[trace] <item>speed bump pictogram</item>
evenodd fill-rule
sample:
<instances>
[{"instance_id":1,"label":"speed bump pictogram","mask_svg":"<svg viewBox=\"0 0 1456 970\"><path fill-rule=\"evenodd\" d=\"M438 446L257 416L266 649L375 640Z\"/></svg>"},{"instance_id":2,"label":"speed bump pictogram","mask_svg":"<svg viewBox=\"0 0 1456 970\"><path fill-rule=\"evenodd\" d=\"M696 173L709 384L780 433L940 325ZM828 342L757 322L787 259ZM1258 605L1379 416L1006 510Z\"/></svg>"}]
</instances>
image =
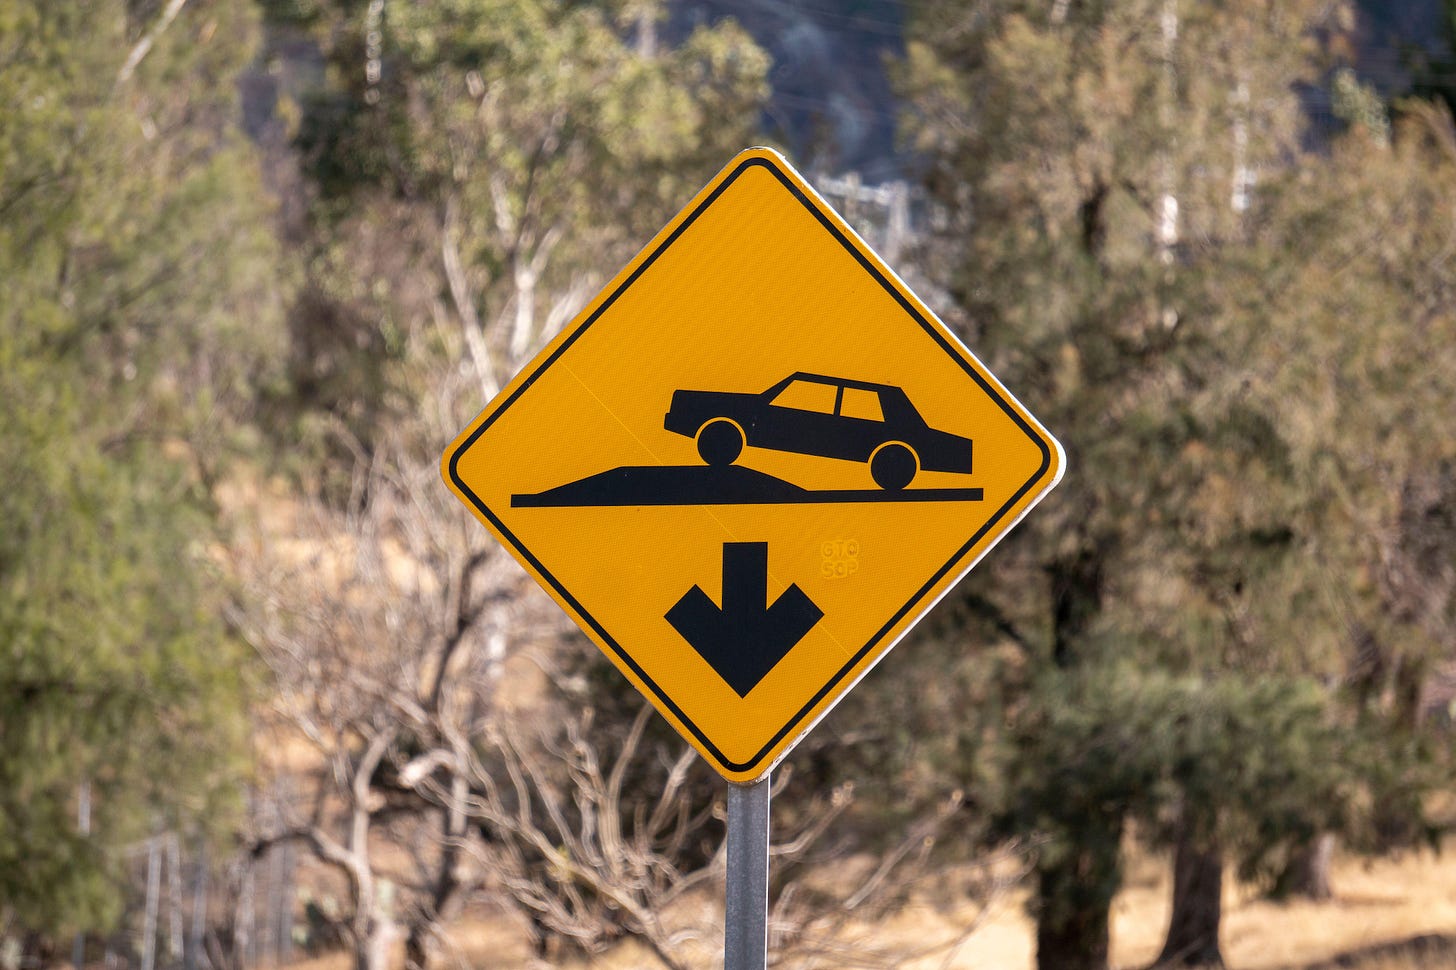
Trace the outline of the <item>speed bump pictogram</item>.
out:
<instances>
[{"instance_id":1,"label":"speed bump pictogram","mask_svg":"<svg viewBox=\"0 0 1456 970\"><path fill-rule=\"evenodd\" d=\"M666 719L729 781L750 782L765 774L1061 478L1061 446L780 155L754 148L736 157L521 371L443 453L444 481Z\"/></svg>"}]
</instances>

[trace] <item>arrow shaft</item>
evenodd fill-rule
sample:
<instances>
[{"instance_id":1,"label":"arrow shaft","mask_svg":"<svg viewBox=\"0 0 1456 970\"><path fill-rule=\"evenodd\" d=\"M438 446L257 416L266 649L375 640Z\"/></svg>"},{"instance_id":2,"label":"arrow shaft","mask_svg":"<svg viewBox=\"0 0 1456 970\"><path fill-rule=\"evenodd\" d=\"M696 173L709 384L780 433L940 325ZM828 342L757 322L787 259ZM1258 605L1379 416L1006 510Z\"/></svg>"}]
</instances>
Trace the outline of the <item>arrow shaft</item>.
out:
<instances>
[{"instance_id":1,"label":"arrow shaft","mask_svg":"<svg viewBox=\"0 0 1456 970\"><path fill-rule=\"evenodd\" d=\"M722 544L723 580L722 610L725 615L742 618L755 618L761 616L766 610L768 544L764 542L730 542Z\"/></svg>"}]
</instances>

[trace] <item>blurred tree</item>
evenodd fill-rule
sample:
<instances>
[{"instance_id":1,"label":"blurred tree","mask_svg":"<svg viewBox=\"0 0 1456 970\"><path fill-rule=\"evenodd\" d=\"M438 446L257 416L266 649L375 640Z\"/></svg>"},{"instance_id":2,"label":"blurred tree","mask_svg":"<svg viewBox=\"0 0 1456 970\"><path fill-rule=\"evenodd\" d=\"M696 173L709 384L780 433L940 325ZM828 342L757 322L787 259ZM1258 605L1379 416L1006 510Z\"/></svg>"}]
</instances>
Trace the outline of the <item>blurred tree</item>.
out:
<instances>
[{"instance_id":1,"label":"blurred tree","mask_svg":"<svg viewBox=\"0 0 1456 970\"><path fill-rule=\"evenodd\" d=\"M1267 349L1250 380L1256 396L1281 406L1291 419L1285 434L1309 495L1310 519L1303 528L1317 539L1315 550L1324 566L1343 629L1340 662L1347 714L1364 732L1385 732L1390 751L1422 752L1425 689L1436 666L1450 660L1447 635L1456 612L1456 575L1451 566L1456 537L1446 523L1455 452L1438 416L1456 404L1456 389L1448 379L1456 314L1453 310L1452 194L1456 189L1456 127L1443 103L1405 102L1389 137L1380 126L1355 125L1324 160L1309 165L1269 200L1270 218L1260 230L1259 248L1268 255L1297 251L1301 258L1278 260L1259 282L1246 276L1245 298L1276 320L1298 319L1270 329ZM1409 841L1424 836L1413 792L1395 770L1374 808L1374 844Z\"/></svg>"},{"instance_id":2,"label":"blurred tree","mask_svg":"<svg viewBox=\"0 0 1456 970\"><path fill-rule=\"evenodd\" d=\"M220 834L236 801L246 747L246 656L221 623L215 576L201 548L212 527L175 462L154 448L135 448L124 454L103 446L64 371L16 357L0 338L0 404L9 418L0 448L0 638L7 659L0 677L0 785L0 903L11 930L53 941L63 932L105 930L120 914L123 848L160 830ZM88 787L89 835L78 832L76 793Z\"/></svg>"},{"instance_id":3,"label":"blurred tree","mask_svg":"<svg viewBox=\"0 0 1456 970\"><path fill-rule=\"evenodd\" d=\"M0 13L0 231L0 408L8 423L0 442L0 641L7 659L0 677L0 903L8 933L26 933L37 946L63 932L102 929L119 915L122 848L162 828L192 833L223 827L243 769L247 663L219 618L226 589L208 563L216 535L209 490L222 459L240 443L258 383L266 381L280 334L277 255L252 153L237 131L236 76L250 54L254 12L242 2L147 3L4 0ZM90 835L78 835L76 798L81 787L90 792Z\"/></svg>"},{"instance_id":4,"label":"blurred tree","mask_svg":"<svg viewBox=\"0 0 1456 970\"><path fill-rule=\"evenodd\" d=\"M484 783L515 748L486 757L484 732L502 714L489 672L546 637L521 588L525 576L438 484L439 450L672 211L749 139L765 89L766 60L731 22L696 31L677 47L659 44L650 28L664 13L654 2L584 3L565 0L454 0L428 5L280 0L265 7L279 35L304 36L321 51L327 68L317 85L297 91L296 143L310 202L304 232L308 262L301 299L291 308L295 425L323 445L299 478L322 527L311 543L396 541L422 591L401 592L402 579L376 566L342 574L351 594L326 607L337 622L314 622L329 597L275 571L266 543L243 569L288 605L307 593L316 601L285 616L262 611L246 620L291 697L287 719L319 747L347 815L318 817L262 839L299 838L348 875L355 964L377 967L394 924L404 923L409 964L426 965L437 950L440 923L479 882L461 876L475 830L528 869L513 876L516 899L538 928L591 950L629 933L660 946L659 927L624 910L602 873L562 880L555 854L537 852L543 831L572 820L546 819L538 808L502 817ZM598 716L590 756L678 788L675 751L654 723L635 761L616 748L632 739L633 707L618 724ZM369 831L418 842L419 878L386 909L379 905ZM547 787L587 800L586 775L562 756ZM694 806L690 851L702 862L701 826L717 824ZM552 679L571 680L556 648L540 653ZM348 677L332 675L354 651L369 657ZM659 861L646 830L637 834L649 869ZM601 834L631 844L632 830ZM574 750L560 736L549 750ZM641 890L663 891L656 875Z\"/></svg>"},{"instance_id":5,"label":"blurred tree","mask_svg":"<svg viewBox=\"0 0 1456 970\"><path fill-rule=\"evenodd\" d=\"M1385 422L1411 405L1392 396L1357 396L1342 372L1385 373L1385 340L1413 350L1403 365L1439 385L1430 334L1411 322L1429 303L1445 264L1401 294L1339 262L1341 313L1320 324L1328 293L1286 292L1292 277L1330 275L1330 254L1367 237L1352 225L1370 215L1326 196L1320 166L1304 155L1298 86L1319 83L1323 55L1338 48L1341 6L1256 0L1209 6L1167 0L1034 4L1006 0L970 10L926 4L915 12L900 84L915 105L905 131L927 160L927 182L949 209L958 247L948 278L971 342L1069 448L1068 478L997 556L998 570L975 575L954 612L1011 649L988 654L986 682L1008 691L960 733L960 764L978 803L1010 831L1042 837L1034 902L1041 967L1104 968L1121 841L1129 819L1143 818L1147 834L1178 844L1174 915L1164 962L1217 961L1217 904L1223 853L1256 870L1323 826L1355 824L1328 809L1351 784L1377 784L1376 759L1352 760L1349 733L1333 731L1332 695L1312 688L1345 677L1351 636L1343 567L1383 561L1369 543L1397 522L1367 518L1400 492L1401 475L1433 464L1404 452L1383 483L1334 473L1329 459L1428 440ZM1405 182L1387 177L1373 205L1404 207ZM1410 791L1407 760L1386 758L1395 791ZM1349 324L1366 300L1386 300L1367 323ZM1391 602L1373 602L1365 617L1392 618ZM1298 206L1332 214L1317 225Z\"/></svg>"},{"instance_id":6,"label":"blurred tree","mask_svg":"<svg viewBox=\"0 0 1456 970\"><path fill-rule=\"evenodd\" d=\"M429 328L437 353L468 360L485 401L669 215L669 205L689 195L732 153L747 143L766 91L764 54L731 21L695 31L678 47L641 43L642 27L664 16L660 3L584 3L565 0L457 0L425 6L318 2L275 4L283 29L304 30L322 47L328 67L324 84L301 92L297 140L305 175L318 194L311 213L315 254L308 273L308 301L295 308L298 347L314 347L313 358L349 357L364 376L382 356ZM381 387L344 383L313 404L344 414L348 432L366 446L374 413L358 402L380 399ZM317 352L321 333L330 321L351 320L334 339L354 345L331 354ZM422 390L418 384L384 389L401 408ZM408 368L393 367L392 380L409 382ZM309 384L305 360L299 384Z\"/></svg>"}]
</instances>

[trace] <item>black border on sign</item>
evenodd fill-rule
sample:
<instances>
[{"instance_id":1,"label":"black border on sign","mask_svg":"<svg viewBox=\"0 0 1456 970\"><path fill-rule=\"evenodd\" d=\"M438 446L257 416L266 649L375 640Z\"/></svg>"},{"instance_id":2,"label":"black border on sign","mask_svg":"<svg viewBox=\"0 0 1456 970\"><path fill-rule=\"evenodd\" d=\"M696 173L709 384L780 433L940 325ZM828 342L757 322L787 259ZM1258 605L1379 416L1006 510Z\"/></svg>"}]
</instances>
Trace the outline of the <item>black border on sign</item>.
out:
<instances>
[{"instance_id":1,"label":"black border on sign","mask_svg":"<svg viewBox=\"0 0 1456 970\"><path fill-rule=\"evenodd\" d=\"M881 643L898 622L930 593L934 588L1047 472L1051 463L1051 449L1012 405L952 346L950 340L919 311L786 174L767 158L755 157L743 161L640 264L507 398L450 456L448 465L451 481L535 569L617 657L633 671L721 765L734 772L753 771L779 742L801 725L812 709L848 675L855 666ZM743 762L730 761L614 638L547 569L464 482L457 469L462 456L495 420L514 404L555 361L560 358L729 186L751 167L764 167L783 185L1028 436L1042 452L1042 464L1032 476L855 654L826 682L753 757Z\"/></svg>"}]
</instances>

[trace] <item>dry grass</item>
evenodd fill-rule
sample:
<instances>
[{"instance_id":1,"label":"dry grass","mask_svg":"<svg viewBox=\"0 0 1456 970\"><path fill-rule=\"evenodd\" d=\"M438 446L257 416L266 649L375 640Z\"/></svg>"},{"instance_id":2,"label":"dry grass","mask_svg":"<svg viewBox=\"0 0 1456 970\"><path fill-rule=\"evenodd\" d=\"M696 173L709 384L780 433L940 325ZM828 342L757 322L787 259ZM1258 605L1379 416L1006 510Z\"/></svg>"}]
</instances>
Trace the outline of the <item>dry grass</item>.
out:
<instances>
[{"instance_id":1,"label":"dry grass","mask_svg":"<svg viewBox=\"0 0 1456 970\"><path fill-rule=\"evenodd\" d=\"M1337 859L1334 876L1338 899L1327 903L1270 904L1245 887L1231 886L1226 892L1223 946L1230 970L1456 970L1456 851L1437 856L1425 853L1380 860ZM628 943L595 958L533 962L518 924L494 912L464 919L452 927L444 966L489 970L558 967L562 970L637 970L656 966L650 955ZM1024 913L1024 893L1012 893L997 903L977 931L959 946L895 963L904 970L1031 970L1033 962L1031 926ZM1115 902L1113 916L1113 967L1144 967L1156 956L1168 916L1169 868L1166 859L1142 856L1133 860L1126 887ZM975 918L976 907L925 899L891 918L857 930L865 944L909 955L935 943L953 941L966 921ZM715 967L716 938L703 940L694 967ZM344 970L346 962L332 958L300 965L300 970ZM704 898L691 904L712 909L711 922L721 919L718 900Z\"/></svg>"},{"instance_id":2,"label":"dry grass","mask_svg":"<svg viewBox=\"0 0 1456 970\"><path fill-rule=\"evenodd\" d=\"M1337 899L1326 903L1298 902L1279 904L1264 900L1250 887L1226 886L1222 944L1230 970L1441 970L1456 970L1456 854L1449 850L1440 856L1424 853L1379 860L1337 859L1334 876ZM1157 956L1169 915L1169 867L1167 859L1143 856L1132 860L1126 886L1113 903L1113 967L1143 968ZM990 967L1023 970L1033 967L1031 928L1019 904L1005 908L967 944L954 968Z\"/></svg>"},{"instance_id":3,"label":"dry grass","mask_svg":"<svg viewBox=\"0 0 1456 970\"><path fill-rule=\"evenodd\" d=\"M1449 851L1438 856L1427 852L1377 860L1338 859L1333 877L1337 898L1327 903L1302 902L1271 903L1245 887L1231 886L1226 890L1223 950L1230 967L1239 970L1282 970L1288 968L1358 967L1362 970L1394 970L1456 968L1456 879L1456 855ZM1114 961L1120 967L1142 966L1155 957L1168 916L1167 866L1139 875L1119 898L1114 911ZM1400 954L1399 946L1420 936L1447 941L1442 945L1421 947L1415 954Z\"/></svg>"}]
</instances>

